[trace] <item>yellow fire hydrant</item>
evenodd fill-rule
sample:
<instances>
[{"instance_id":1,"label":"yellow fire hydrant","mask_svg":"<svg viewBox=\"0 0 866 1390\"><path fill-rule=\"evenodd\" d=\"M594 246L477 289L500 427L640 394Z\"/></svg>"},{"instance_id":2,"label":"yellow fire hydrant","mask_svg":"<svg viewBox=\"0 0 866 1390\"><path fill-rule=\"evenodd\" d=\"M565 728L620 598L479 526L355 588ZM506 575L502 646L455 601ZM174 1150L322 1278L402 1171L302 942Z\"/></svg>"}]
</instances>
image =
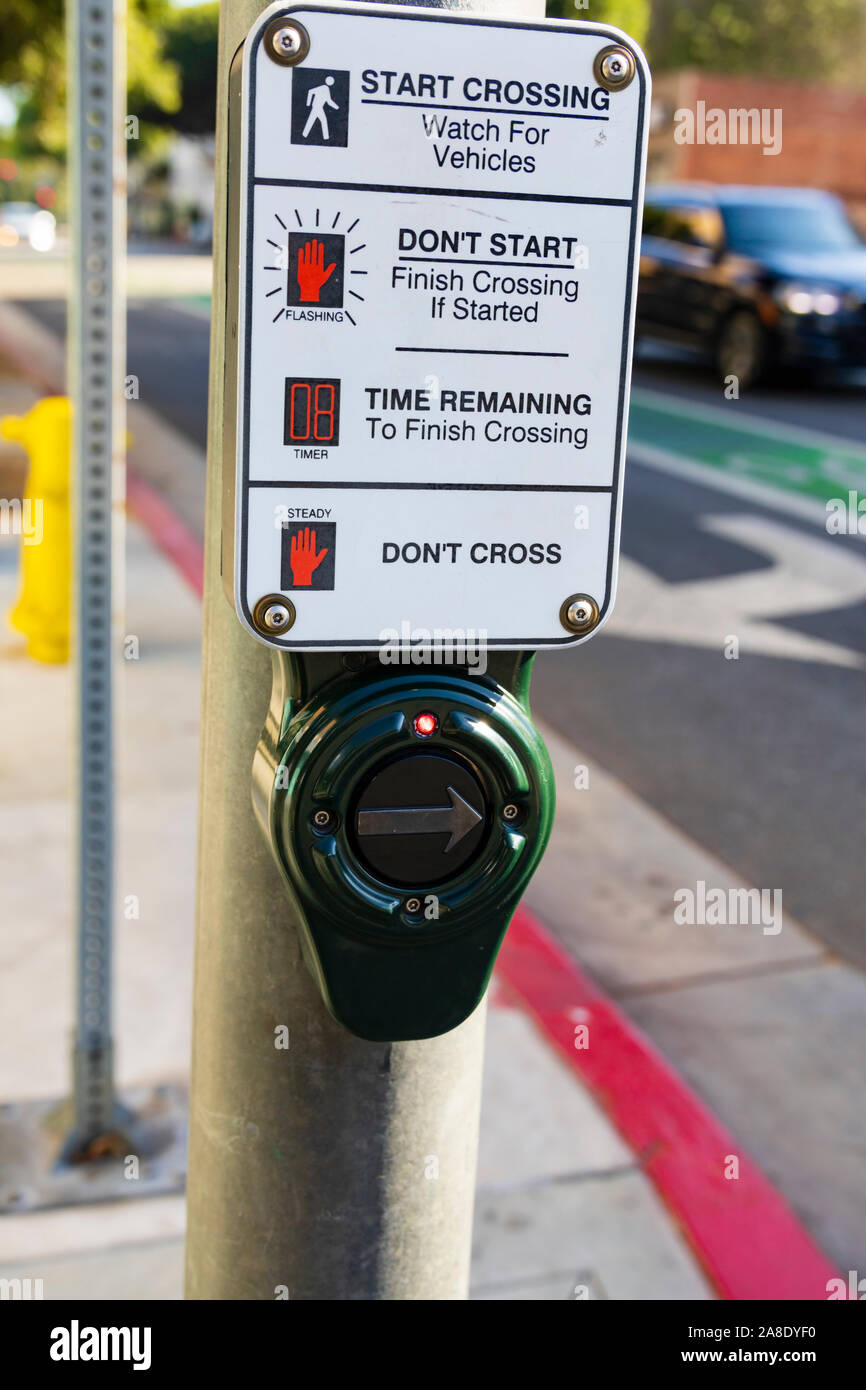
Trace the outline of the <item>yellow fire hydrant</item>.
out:
<instances>
[{"instance_id":1,"label":"yellow fire hydrant","mask_svg":"<svg viewBox=\"0 0 866 1390\"><path fill-rule=\"evenodd\" d=\"M19 599L8 614L8 623L26 637L29 656L45 663L63 663L69 659L71 584L70 478L70 401L64 397L47 397L37 402L25 417L6 416L0 422L2 437L19 442L29 455L29 473L17 517L14 502L6 502L3 522L14 524L21 538Z\"/></svg>"}]
</instances>

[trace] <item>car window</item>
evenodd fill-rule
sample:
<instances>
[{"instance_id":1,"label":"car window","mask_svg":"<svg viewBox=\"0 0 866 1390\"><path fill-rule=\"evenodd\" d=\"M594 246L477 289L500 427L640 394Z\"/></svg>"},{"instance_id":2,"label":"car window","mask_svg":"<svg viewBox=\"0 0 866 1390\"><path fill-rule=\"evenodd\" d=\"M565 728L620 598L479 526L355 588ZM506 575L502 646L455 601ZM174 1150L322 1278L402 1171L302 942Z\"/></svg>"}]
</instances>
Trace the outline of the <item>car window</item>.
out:
<instances>
[{"instance_id":1,"label":"car window","mask_svg":"<svg viewBox=\"0 0 866 1390\"><path fill-rule=\"evenodd\" d=\"M643 234L683 244L714 249L723 241L723 228L720 215L716 208L675 205L646 204L643 225Z\"/></svg>"},{"instance_id":2,"label":"car window","mask_svg":"<svg viewBox=\"0 0 866 1390\"><path fill-rule=\"evenodd\" d=\"M668 230L670 223L669 210L661 205L646 203L644 209L642 229L643 235L663 238L667 238L669 234Z\"/></svg>"},{"instance_id":3,"label":"car window","mask_svg":"<svg viewBox=\"0 0 866 1390\"><path fill-rule=\"evenodd\" d=\"M849 250L861 244L861 239L841 206L834 201L808 204L780 201L764 203L731 203L725 206L723 212L728 241L734 249L757 254L770 247L807 251Z\"/></svg>"}]
</instances>

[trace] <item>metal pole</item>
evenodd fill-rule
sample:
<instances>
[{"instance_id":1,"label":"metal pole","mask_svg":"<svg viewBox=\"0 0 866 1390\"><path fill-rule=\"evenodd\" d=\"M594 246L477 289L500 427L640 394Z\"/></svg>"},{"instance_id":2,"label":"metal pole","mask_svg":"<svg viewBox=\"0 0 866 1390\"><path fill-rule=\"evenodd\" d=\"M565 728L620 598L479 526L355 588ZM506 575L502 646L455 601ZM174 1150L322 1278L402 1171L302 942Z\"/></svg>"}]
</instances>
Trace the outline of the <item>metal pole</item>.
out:
<instances>
[{"instance_id":1,"label":"metal pole","mask_svg":"<svg viewBox=\"0 0 866 1390\"><path fill-rule=\"evenodd\" d=\"M271 656L242 629L224 596L220 574L220 536L226 252L227 95L229 63L262 5L255 0L224 0L221 4L204 620L197 940L188 1200L187 1297L192 1299L451 1300L467 1296L484 1032L483 1006L462 1026L435 1040L388 1045L364 1042L343 1031L328 1015L302 960L285 890L251 809L251 767L271 692ZM544 7L530 0L505 3L453 7L541 15ZM275 1029L289 1028L288 1050L275 1048Z\"/></svg>"},{"instance_id":2,"label":"metal pole","mask_svg":"<svg viewBox=\"0 0 866 1390\"><path fill-rule=\"evenodd\" d=\"M124 425L123 399L124 303L121 268L124 236L125 151L121 119L125 98L125 0L72 0L68 19L71 228L71 286L68 343L69 387L73 410L74 544L76 584L74 626L78 740L77 898L78 960L74 1062L74 1130L68 1145L81 1151L115 1127L115 1108L111 1022L111 946L114 897L114 660L114 613L119 595L112 564L120 554Z\"/></svg>"}]
</instances>

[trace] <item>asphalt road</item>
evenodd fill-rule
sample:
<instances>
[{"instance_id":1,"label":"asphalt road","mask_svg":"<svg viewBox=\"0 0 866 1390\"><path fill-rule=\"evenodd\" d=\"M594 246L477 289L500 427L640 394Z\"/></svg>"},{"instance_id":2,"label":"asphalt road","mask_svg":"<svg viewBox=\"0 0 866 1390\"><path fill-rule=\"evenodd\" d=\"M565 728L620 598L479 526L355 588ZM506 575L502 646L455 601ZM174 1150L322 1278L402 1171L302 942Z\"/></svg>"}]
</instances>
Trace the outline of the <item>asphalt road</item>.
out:
<instances>
[{"instance_id":1,"label":"asphalt road","mask_svg":"<svg viewBox=\"0 0 866 1390\"><path fill-rule=\"evenodd\" d=\"M834 376L827 374L816 380L806 371L790 374L767 386L759 386L741 395L736 408L749 415L862 443L866 437L866 372L851 372ZM711 367L687 351L647 342L638 345L634 377L635 385L665 392L675 400L717 407L724 402L723 390Z\"/></svg>"},{"instance_id":2,"label":"asphalt road","mask_svg":"<svg viewBox=\"0 0 866 1390\"><path fill-rule=\"evenodd\" d=\"M539 656L533 686L535 710L677 826L727 863L746 884L783 891L784 908L845 958L866 966L866 856L863 852L863 789L866 784L866 741L863 737L864 671L866 667L866 545L855 537L828 537L816 502L817 520L791 513L789 490L759 501L726 489L741 463L738 455L727 468L701 468L687 476L630 459L625 491L620 592L610 626L579 650ZM139 377L141 398L193 440L205 443L208 330L206 315L154 301L130 305L128 368ZM866 395L861 381L812 383L801 379L754 393L731 405L746 440L739 453L761 446L761 421L817 434L817 455L837 456L842 439L856 446L866 437ZM719 410L723 392L705 366L652 349L637 361L635 385L661 395L681 456L712 431L712 412L700 426L694 408ZM30 303L28 309L53 329L62 327L62 305ZM860 468L866 493L866 456L843 459L851 486ZM730 659L731 636L739 641L739 659ZM749 427L760 431L749 446Z\"/></svg>"}]
</instances>

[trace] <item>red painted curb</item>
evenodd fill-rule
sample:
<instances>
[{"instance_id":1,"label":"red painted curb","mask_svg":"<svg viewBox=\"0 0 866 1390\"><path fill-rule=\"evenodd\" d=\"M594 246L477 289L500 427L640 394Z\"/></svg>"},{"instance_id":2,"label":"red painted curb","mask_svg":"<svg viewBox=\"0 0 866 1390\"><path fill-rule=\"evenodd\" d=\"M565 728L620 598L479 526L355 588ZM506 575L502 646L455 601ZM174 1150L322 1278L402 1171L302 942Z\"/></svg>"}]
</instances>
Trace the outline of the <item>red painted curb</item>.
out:
<instances>
[{"instance_id":1,"label":"red painted curb","mask_svg":"<svg viewBox=\"0 0 866 1390\"><path fill-rule=\"evenodd\" d=\"M127 466L126 495L128 508L137 521L141 523L157 547L176 567L199 597L203 594L203 547L198 537L177 514L158 492L140 478L136 472Z\"/></svg>"},{"instance_id":2,"label":"red painted curb","mask_svg":"<svg viewBox=\"0 0 866 1390\"><path fill-rule=\"evenodd\" d=\"M512 920L495 970L566 1061L592 1091L630 1147L641 1157L643 1166L690 1241L711 1282L722 1297L733 1300L826 1300L828 1280L839 1276L780 1195L735 1140L626 1016L594 985L548 931L522 907ZM200 541L156 491L130 470L126 487L130 510L199 596L202 592L203 550ZM589 1026L589 1047L577 1049L575 1030L581 1023ZM723 1177L730 1155L739 1160L739 1177L735 1180Z\"/></svg>"},{"instance_id":3,"label":"red painted curb","mask_svg":"<svg viewBox=\"0 0 866 1390\"><path fill-rule=\"evenodd\" d=\"M562 1056L588 1086L632 1149L681 1226L720 1296L734 1300L827 1300L827 1281L840 1276L801 1225L785 1201L736 1141L645 1037L585 975L552 935L523 908L518 908L497 961L497 970ZM739 1179L726 1179L723 1172L731 1154L739 1159ZM588 1047L578 1049L576 1028L588 1025Z\"/></svg>"}]
</instances>

